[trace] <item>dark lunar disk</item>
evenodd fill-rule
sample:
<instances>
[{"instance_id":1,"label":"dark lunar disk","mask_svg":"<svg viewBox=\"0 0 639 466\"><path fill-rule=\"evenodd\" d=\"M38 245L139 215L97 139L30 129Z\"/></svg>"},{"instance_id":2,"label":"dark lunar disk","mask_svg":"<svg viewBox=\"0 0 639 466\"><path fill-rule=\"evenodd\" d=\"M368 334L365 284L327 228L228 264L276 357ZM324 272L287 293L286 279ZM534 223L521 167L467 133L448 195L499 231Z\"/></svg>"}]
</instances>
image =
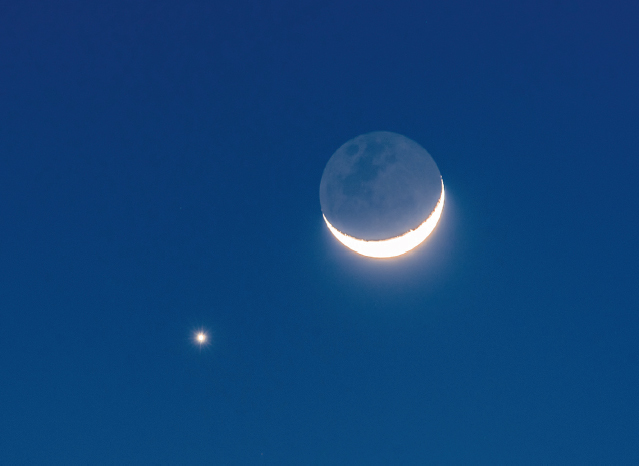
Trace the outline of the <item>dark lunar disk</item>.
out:
<instances>
[{"instance_id":1,"label":"dark lunar disk","mask_svg":"<svg viewBox=\"0 0 639 466\"><path fill-rule=\"evenodd\" d=\"M392 132L372 132L357 137L345 143L332 155L325 168L320 185L320 200L322 212L330 223L342 233L362 240L382 240L399 236L417 227L427 219L436 207L442 191L441 177L438 167L428 152L413 140Z\"/></svg>"}]
</instances>

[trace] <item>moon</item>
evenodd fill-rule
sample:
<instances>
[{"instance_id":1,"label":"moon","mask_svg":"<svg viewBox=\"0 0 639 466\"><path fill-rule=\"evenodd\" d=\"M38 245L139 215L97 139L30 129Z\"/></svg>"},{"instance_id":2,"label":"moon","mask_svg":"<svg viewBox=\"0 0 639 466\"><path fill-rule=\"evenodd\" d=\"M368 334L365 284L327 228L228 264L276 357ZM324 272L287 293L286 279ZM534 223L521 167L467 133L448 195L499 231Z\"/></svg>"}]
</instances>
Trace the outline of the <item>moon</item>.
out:
<instances>
[{"instance_id":1,"label":"moon","mask_svg":"<svg viewBox=\"0 0 639 466\"><path fill-rule=\"evenodd\" d=\"M344 245L361 255L374 258L388 258L400 256L422 243L434 230L443 212L445 193L442 177L436 164L428 152L415 141L396 133L382 131L361 135L343 144L330 158L324 170L320 184L320 202L324 220L331 233Z\"/></svg>"}]
</instances>

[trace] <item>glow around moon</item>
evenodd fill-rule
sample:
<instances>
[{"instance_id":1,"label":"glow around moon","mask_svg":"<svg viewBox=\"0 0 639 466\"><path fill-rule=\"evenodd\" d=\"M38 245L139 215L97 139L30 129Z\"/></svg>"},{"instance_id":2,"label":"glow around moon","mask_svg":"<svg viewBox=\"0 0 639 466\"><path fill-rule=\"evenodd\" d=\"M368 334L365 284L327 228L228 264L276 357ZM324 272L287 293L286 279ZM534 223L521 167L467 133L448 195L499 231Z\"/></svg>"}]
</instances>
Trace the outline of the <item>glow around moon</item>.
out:
<instances>
[{"instance_id":1,"label":"glow around moon","mask_svg":"<svg viewBox=\"0 0 639 466\"><path fill-rule=\"evenodd\" d=\"M322 215L331 233L343 244L360 255L373 258L390 258L402 255L418 246L429 236L436 226L441 216L443 209L445 197L444 185L442 179L442 188L440 198L434 210L431 214L420 226L400 236L384 240L370 241L355 238L339 231L331 225L324 215Z\"/></svg>"}]
</instances>

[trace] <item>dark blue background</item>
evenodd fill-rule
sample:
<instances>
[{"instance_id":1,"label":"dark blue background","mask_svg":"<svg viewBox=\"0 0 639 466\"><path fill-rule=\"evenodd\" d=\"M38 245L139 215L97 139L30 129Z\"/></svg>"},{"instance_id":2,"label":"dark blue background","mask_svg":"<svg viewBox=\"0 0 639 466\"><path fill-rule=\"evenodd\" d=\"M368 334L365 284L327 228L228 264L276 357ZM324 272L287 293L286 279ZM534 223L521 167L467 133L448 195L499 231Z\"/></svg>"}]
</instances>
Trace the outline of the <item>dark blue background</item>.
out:
<instances>
[{"instance_id":1,"label":"dark blue background","mask_svg":"<svg viewBox=\"0 0 639 466\"><path fill-rule=\"evenodd\" d=\"M401 2L269 2L27 1L0 3L0 462L4 464L423 464L427 463L636 464L639 460L639 343L638 284L639 8L635 2ZM331 237L321 218L317 191L324 164L340 145L359 134L379 130L395 131L418 141L437 161L448 191L442 221L428 242L407 256L393 261L368 260L348 252ZM201 351L192 343L192 332L202 326L211 332L213 343Z\"/></svg>"}]
</instances>

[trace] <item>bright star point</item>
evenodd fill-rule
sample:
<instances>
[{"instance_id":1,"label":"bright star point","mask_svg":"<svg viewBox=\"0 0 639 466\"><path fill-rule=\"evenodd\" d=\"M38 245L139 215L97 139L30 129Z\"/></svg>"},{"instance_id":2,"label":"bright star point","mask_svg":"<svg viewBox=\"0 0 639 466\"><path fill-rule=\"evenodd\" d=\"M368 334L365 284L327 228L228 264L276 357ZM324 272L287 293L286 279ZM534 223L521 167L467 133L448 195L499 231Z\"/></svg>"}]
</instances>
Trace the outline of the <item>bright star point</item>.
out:
<instances>
[{"instance_id":1,"label":"bright star point","mask_svg":"<svg viewBox=\"0 0 639 466\"><path fill-rule=\"evenodd\" d=\"M195 340L197 344L202 345L206 343L208 339L208 337L206 333L202 331L198 331L195 336Z\"/></svg>"}]
</instances>

